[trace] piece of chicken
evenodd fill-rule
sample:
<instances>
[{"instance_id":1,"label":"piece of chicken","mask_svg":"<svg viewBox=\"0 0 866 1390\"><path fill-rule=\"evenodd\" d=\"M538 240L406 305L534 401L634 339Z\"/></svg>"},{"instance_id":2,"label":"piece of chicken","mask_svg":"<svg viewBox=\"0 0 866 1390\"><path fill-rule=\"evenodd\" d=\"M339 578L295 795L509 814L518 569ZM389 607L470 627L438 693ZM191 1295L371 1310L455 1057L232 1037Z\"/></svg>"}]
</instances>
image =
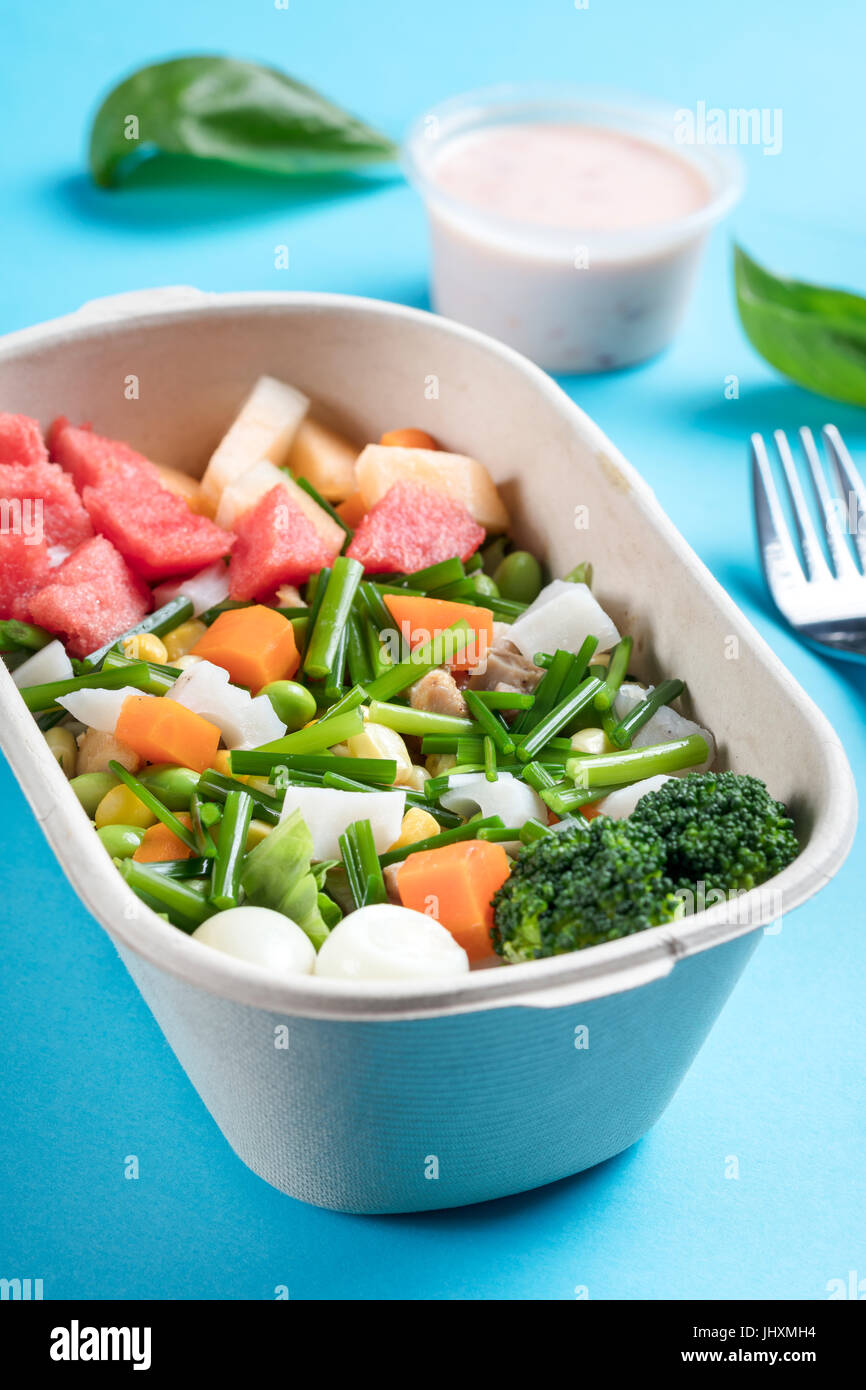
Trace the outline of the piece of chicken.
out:
<instances>
[{"instance_id":1,"label":"piece of chicken","mask_svg":"<svg viewBox=\"0 0 866 1390\"><path fill-rule=\"evenodd\" d=\"M413 708L433 713L463 717L467 715L467 705L450 671L446 668L441 667L430 671L411 687L409 693L409 702Z\"/></svg>"},{"instance_id":2,"label":"piece of chicken","mask_svg":"<svg viewBox=\"0 0 866 1390\"><path fill-rule=\"evenodd\" d=\"M483 668L476 668L469 682L469 689L488 690L497 690L522 693L532 693L544 675L544 670L529 660L507 637L508 625L496 623L494 627L494 639L487 653Z\"/></svg>"}]
</instances>

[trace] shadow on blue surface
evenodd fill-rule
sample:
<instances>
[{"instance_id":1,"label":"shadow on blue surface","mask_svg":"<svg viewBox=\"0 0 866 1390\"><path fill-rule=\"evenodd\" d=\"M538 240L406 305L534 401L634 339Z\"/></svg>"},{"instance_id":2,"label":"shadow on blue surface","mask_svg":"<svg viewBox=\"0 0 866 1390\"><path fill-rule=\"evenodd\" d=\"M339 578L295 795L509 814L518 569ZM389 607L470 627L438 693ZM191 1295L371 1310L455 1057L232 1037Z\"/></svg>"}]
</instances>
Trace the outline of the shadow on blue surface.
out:
<instances>
[{"instance_id":1,"label":"shadow on blue surface","mask_svg":"<svg viewBox=\"0 0 866 1390\"><path fill-rule=\"evenodd\" d=\"M300 176L289 178L180 155L156 155L140 162L116 189L100 189L84 174L69 175L54 186L61 200L81 221L96 221L116 227L175 227L225 222L249 221L281 212L292 213L337 202L347 197L364 197L398 181L396 173L369 172Z\"/></svg>"}]
</instances>

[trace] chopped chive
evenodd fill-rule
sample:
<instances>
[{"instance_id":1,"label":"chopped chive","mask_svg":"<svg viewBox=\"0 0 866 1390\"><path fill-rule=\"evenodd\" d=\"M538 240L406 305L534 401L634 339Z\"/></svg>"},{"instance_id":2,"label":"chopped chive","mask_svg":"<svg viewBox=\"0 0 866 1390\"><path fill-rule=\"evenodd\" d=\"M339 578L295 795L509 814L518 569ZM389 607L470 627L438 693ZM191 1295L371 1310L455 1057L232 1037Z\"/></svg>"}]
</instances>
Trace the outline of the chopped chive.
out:
<instances>
[{"instance_id":1,"label":"chopped chive","mask_svg":"<svg viewBox=\"0 0 866 1390\"><path fill-rule=\"evenodd\" d=\"M530 844L535 840L543 837L551 833L551 828L532 816L523 825L520 829L519 838L524 845Z\"/></svg>"},{"instance_id":2,"label":"chopped chive","mask_svg":"<svg viewBox=\"0 0 866 1390\"><path fill-rule=\"evenodd\" d=\"M457 556L426 567L418 571L408 573L404 576L407 586L426 592L462 580L465 576L464 565Z\"/></svg>"},{"instance_id":3,"label":"chopped chive","mask_svg":"<svg viewBox=\"0 0 866 1390\"><path fill-rule=\"evenodd\" d=\"M181 674L181 670L164 664L149 662L145 662L149 679L138 687L144 692L156 695L163 695L170 689ZM126 669L141 664L134 658L127 657L122 653L111 649L104 658L101 671Z\"/></svg>"},{"instance_id":4,"label":"chopped chive","mask_svg":"<svg viewBox=\"0 0 866 1390\"><path fill-rule=\"evenodd\" d=\"M148 809L179 839L197 855L200 851L195 836L141 781L115 760L110 760L108 766L110 771L121 780Z\"/></svg>"},{"instance_id":5,"label":"chopped chive","mask_svg":"<svg viewBox=\"0 0 866 1390\"><path fill-rule=\"evenodd\" d=\"M491 827L482 827L476 830L476 836L477 840L493 843L506 843L520 840L520 827L505 827L501 828Z\"/></svg>"},{"instance_id":6,"label":"chopped chive","mask_svg":"<svg viewBox=\"0 0 866 1390\"><path fill-rule=\"evenodd\" d=\"M467 823L450 830L443 830L436 835L389 851L378 857L382 869L391 864L401 862L415 852L419 852L477 838L479 830L485 828L502 828L504 824L500 816L492 816Z\"/></svg>"},{"instance_id":7,"label":"chopped chive","mask_svg":"<svg viewBox=\"0 0 866 1390\"><path fill-rule=\"evenodd\" d=\"M598 793L591 794L574 787L565 780L539 792L543 801L557 816L566 817L571 815L581 807L597 797Z\"/></svg>"},{"instance_id":8,"label":"chopped chive","mask_svg":"<svg viewBox=\"0 0 866 1390\"><path fill-rule=\"evenodd\" d=\"M332 504L325 499L308 479L293 475L295 483L311 497L341 528L345 533L347 541L352 539L354 532L344 521Z\"/></svg>"},{"instance_id":9,"label":"chopped chive","mask_svg":"<svg viewBox=\"0 0 866 1390\"><path fill-rule=\"evenodd\" d=\"M335 560L311 629L304 661L304 673L314 678L322 678L328 675L338 655L345 628L363 572L363 567L358 561L341 555ZM316 599L323 587L321 583L317 586Z\"/></svg>"},{"instance_id":10,"label":"chopped chive","mask_svg":"<svg viewBox=\"0 0 866 1390\"><path fill-rule=\"evenodd\" d=\"M211 881L211 900L219 909L229 909L237 905L240 889L240 874L252 812L253 800L245 789L227 793L224 813L220 824Z\"/></svg>"},{"instance_id":11,"label":"chopped chive","mask_svg":"<svg viewBox=\"0 0 866 1390\"><path fill-rule=\"evenodd\" d=\"M156 870L154 866L129 858L116 862L119 871L133 891L149 906L157 912L167 912L171 921L184 930L191 932L214 912L214 905L189 883Z\"/></svg>"},{"instance_id":12,"label":"chopped chive","mask_svg":"<svg viewBox=\"0 0 866 1390\"><path fill-rule=\"evenodd\" d=\"M485 779L491 782L495 782L498 776L496 744L490 735L485 735L483 741Z\"/></svg>"},{"instance_id":13,"label":"chopped chive","mask_svg":"<svg viewBox=\"0 0 866 1390\"><path fill-rule=\"evenodd\" d=\"M146 662L136 662L131 666L107 672L98 671L58 681L22 688L19 693L30 711L46 710L52 707L58 698L82 689L115 689L128 685L140 689L150 678Z\"/></svg>"},{"instance_id":14,"label":"chopped chive","mask_svg":"<svg viewBox=\"0 0 866 1390\"><path fill-rule=\"evenodd\" d=\"M350 712L367 700L367 691L362 685L357 684L352 687L335 703L323 713L318 722L321 723Z\"/></svg>"},{"instance_id":15,"label":"chopped chive","mask_svg":"<svg viewBox=\"0 0 866 1390\"><path fill-rule=\"evenodd\" d=\"M10 619L0 622L0 649L6 650L13 649L23 649L27 651L35 651L40 650L54 639L53 635L42 628L35 625L14 619Z\"/></svg>"},{"instance_id":16,"label":"chopped chive","mask_svg":"<svg viewBox=\"0 0 866 1390\"><path fill-rule=\"evenodd\" d=\"M314 773L320 774L335 773L352 777L360 782L391 786L397 774L396 759L358 758L325 754L281 754L256 750L234 750L230 755L232 773L236 775L268 775L273 767L285 767L291 772Z\"/></svg>"},{"instance_id":17,"label":"chopped chive","mask_svg":"<svg viewBox=\"0 0 866 1390\"><path fill-rule=\"evenodd\" d=\"M200 775L197 791L201 797L224 802L228 793L237 790L245 790L251 797L256 807L256 817L275 825L279 820L282 806L282 796L276 797L220 773L214 769L208 769Z\"/></svg>"},{"instance_id":18,"label":"chopped chive","mask_svg":"<svg viewBox=\"0 0 866 1390\"><path fill-rule=\"evenodd\" d=\"M470 719L459 716L444 715L414 709L408 706L373 700L369 707L369 719L373 722L386 725L399 733L422 737L426 734L440 733L481 735L480 726Z\"/></svg>"},{"instance_id":19,"label":"chopped chive","mask_svg":"<svg viewBox=\"0 0 866 1390\"><path fill-rule=\"evenodd\" d=\"M346 658L349 677L354 686L365 686L375 678L365 639L362 617L356 610L349 615L347 626L347 637Z\"/></svg>"},{"instance_id":20,"label":"chopped chive","mask_svg":"<svg viewBox=\"0 0 866 1390\"><path fill-rule=\"evenodd\" d=\"M150 634L161 636L171 631L193 616L193 602L181 594L151 613L117 637L87 655L86 660L92 666L96 666L102 661L109 650L122 648L122 642L133 635Z\"/></svg>"},{"instance_id":21,"label":"chopped chive","mask_svg":"<svg viewBox=\"0 0 866 1390\"><path fill-rule=\"evenodd\" d=\"M209 858L199 857L193 857L186 859L159 861L155 861L147 865L151 870L164 876L183 880L202 878L210 872L211 863Z\"/></svg>"},{"instance_id":22,"label":"chopped chive","mask_svg":"<svg viewBox=\"0 0 866 1390\"><path fill-rule=\"evenodd\" d=\"M198 620L208 627L224 612L253 606L253 600L238 600L226 599L198 615Z\"/></svg>"},{"instance_id":23,"label":"chopped chive","mask_svg":"<svg viewBox=\"0 0 866 1390\"><path fill-rule=\"evenodd\" d=\"M670 703L680 695L686 687L680 679L669 679L663 681L614 726L605 730L612 742L621 748L627 748L631 743L633 736L661 707Z\"/></svg>"},{"instance_id":24,"label":"chopped chive","mask_svg":"<svg viewBox=\"0 0 866 1390\"><path fill-rule=\"evenodd\" d=\"M528 733L550 712L559 698L562 685L577 661L576 655L558 648L552 658L549 666L535 690L535 700L532 708L520 714L512 726L512 733Z\"/></svg>"},{"instance_id":25,"label":"chopped chive","mask_svg":"<svg viewBox=\"0 0 866 1390\"><path fill-rule=\"evenodd\" d=\"M594 696L593 703L596 710L603 712L610 710L621 684L627 672L633 644L632 636L626 636L621 639L611 654L601 689Z\"/></svg>"},{"instance_id":26,"label":"chopped chive","mask_svg":"<svg viewBox=\"0 0 866 1390\"><path fill-rule=\"evenodd\" d=\"M565 581L576 583L583 583L591 588L593 575L593 565L589 562L581 562L564 576Z\"/></svg>"},{"instance_id":27,"label":"chopped chive","mask_svg":"<svg viewBox=\"0 0 866 1390\"><path fill-rule=\"evenodd\" d=\"M308 726L265 744L252 751L283 754L308 753L319 752L364 731L364 721L360 708L356 707L328 718L323 718Z\"/></svg>"},{"instance_id":28,"label":"chopped chive","mask_svg":"<svg viewBox=\"0 0 866 1390\"><path fill-rule=\"evenodd\" d=\"M198 856L210 860L216 855L216 846L209 832L209 823L204 814L205 808L214 804L203 802L198 791L194 791L190 799L190 815Z\"/></svg>"},{"instance_id":29,"label":"chopped chive","mask_svg":"<svg viewBox=\"0 0 866 1390\"><path fill-rule=\"evenodd\" d=\"M395 665L368 685L368 693L373 699L388 700L419 680L426 674L462 652L473 635L473 631L465 620L461 619L414 649L407 660Z\"/></svg>"},{"instance_id":30,"label":"chopped chive","mask_svg":"<svg viewBox=\"0 0 866 1390\"><path fill-rule=\"evenodd\" d=\"M580 710L590 703L601 686L601 682L595 677L589 676L572 693L562 700L535 726L530 734L517 750L519 761L526 762L532 761L548 741L562 728L567 725Z\"/></svg>"},{"instance_id":31,"label":"chopped chive","mask_svg":"<svg viewBox=\"0 0 866 1390\"><path fill-rule=\"evenodd\" d=\"M510 736L508 728L497 714L489 709L477 696L474 691L466 690L463 695L469 710L486 736L490 737L498 749L507 756L515 751L515 745L514 741Z\"/></svg>"},{"instance_id":32,"label":"chopped chive","mask_svg":"<svg viewBox=\"0 0 866 1390\"><path fill-rule=\"evenodd\" d=\"M386 902L387 894L379 859L376 853L371 823L367 818L352 823L338 839L352 897L358 909L373 903Z\"/></svg>"},{"instance_id":33,"label":"chopped chive","mask_svg":"<svg viewBox=\"0 0 866 1390\"><path fill-rule=\"evenodd\" d=\"M379 631L394 628L394 619L385 605L381 594L371 581L362 581L358 588L358 599L362 602L368 616Z\"/></svg>"},{"instance_id":34,"label":"chopped chive","mask_svg":"<svg viewBox=\"0 0 866 1390\"><path fill-rule=\"evenodd\" d=\"M709 750L705 739L700 735L692 735L686 738L626 751L574 759L566 765L566 772L573 777L577 789L603 788L607 785L630 784L651 776L683 770L705 762L709 755Z\"/></svg>"},{"instance_id":35,"label":"chopped chive","mask_svg":"<svg viewBox=\"0 0 866 1390\"><path fill-rule=\"evenodd\" d=\"M490 690L479 690L472 693L489 709L528 710L534 706L535 696L530 693Z\"/></svg>"}]
</instances>

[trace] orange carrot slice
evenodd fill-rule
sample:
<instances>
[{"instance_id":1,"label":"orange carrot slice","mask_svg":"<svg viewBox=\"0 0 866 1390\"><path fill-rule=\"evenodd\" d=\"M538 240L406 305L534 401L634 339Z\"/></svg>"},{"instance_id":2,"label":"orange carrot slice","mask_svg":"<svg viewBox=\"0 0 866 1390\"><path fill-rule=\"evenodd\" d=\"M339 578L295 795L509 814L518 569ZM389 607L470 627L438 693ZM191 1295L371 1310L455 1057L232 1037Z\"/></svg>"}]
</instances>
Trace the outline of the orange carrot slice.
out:
<instances>
[{"instance_id":1,"label":"orange carrot slice","mask_svg":"<svg viewBox=\"0 0 866 1390\"><path fill-rule=\"evenodd\" d=\"M490 938L493 921L492 896L505 881L510 873L508 858L501 845L484 841L471 840L411 854L400 867L396 875L399 894L403 905L431 916L440 922L466 951L471 962L489 959L494 953Z\"/></svg>"},{"instance_id":2,"label":"orange carrot slice","mask_svg":"<svg viewBox=\"0 0 866 1390\"><path fill-rule=\"evenodd\" d=\"M214 762L220 739L220 729L175 700L150 696L129 696L124 700L115 730L117 740L131 748L146 762L164 762L189 767L201 773Z\"/></svg>"},{"instance_id":3,"label":"orange carrot slice","mask_svg":"<svg viewBox=\"0 0 866 1390\"><path fill-rule=\"evenodd\" d=\"M335 508L339 516L350 528L354 529L359 525L367 510L363 501L360 491L355 491Z\"/></svg>"},{"instance_id":4,"label":"orange carrot slice","mask_svg":"<svg viewBox=\"0 0 866 1390\"><path fill-rule=\"evenodd\" d=\"M439 448L437 441L425 431L415 428L404 428L386 432L381 437L379 443L385 446L428 449L435 450Z\"/></svg>"},{"instance_id":5,"label":"orange carrot slice","mask_svg":"<svg viewBox=\"0 0 866 1390\"><path fill-rule=\"evenodd\" d=\"M454 670L467 670L475 666L486 656L493 639L493 614L489 609L460 602L408 595L386 594L384 600L404 640L413 648L429 640L458 621L465 620L473 631L474 637L450 663Z\"/></svg>"},{"instance_id":6,"label":"orange carrot slice","mask_svg":"<svg viewBox=\"0 0 866 1390\"><path fill-rule=\"evenodd\" d=\"M291 622L281 614L263 605L254 605L247 608L228 610L220 615L191 649L191 653L226 669L233 683L245 686L254 692L273 681L292 678L298 668L299 656Z\"/></svg>"},{"instance_id":7,"label":"orange carrot slice","mask_svg":"<svg viewBox=\"0 0 866 1390\"><path fill-rule=\"evenodd\" d=\"M191 858L193 851L182 841L163 823L158 822L146 830L142 840L132 857L138 862L158 862ZM189 829L191 829L191 817L185 813L179 813L176 818Z\"/></svg>"}]
</instances>

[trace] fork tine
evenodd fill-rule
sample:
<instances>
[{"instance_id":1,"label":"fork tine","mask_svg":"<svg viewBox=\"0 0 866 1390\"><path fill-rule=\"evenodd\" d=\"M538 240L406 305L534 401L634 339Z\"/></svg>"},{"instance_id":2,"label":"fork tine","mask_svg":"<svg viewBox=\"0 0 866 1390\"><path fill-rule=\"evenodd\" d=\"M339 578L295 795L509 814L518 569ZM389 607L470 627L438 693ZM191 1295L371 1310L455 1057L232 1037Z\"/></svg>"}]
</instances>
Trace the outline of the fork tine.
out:
<instances>
[{"instance_id":1,"label":"fork tine","mask_svg":"<svg viewBox=\"0 0 866 1390\"><path fill-rule=\"evenodd\" d=\"M753 433L751 438L754 508L762 563L768 586L778 606L784 611L788 608L787 597L792 585L805 585L806 579L796 554L783 512L763 437L760 433Z\"/></svg>"},{"instance_id":2,"label":"fork tine","mask_svg":"<svg viewBox=\"0 0 866 1390\"><path fill-rule=\"evenodd\" d=\"M783 430L775 430L773 436L784 470L801 547L810 579L828 579L832 576L812 520L786 434Z\"/></svg>"},{"instance_id":3,"label":"fork tine","mask_svg":"<svg viewBox=\"0 0 866 1390\"><path fill-rule=\"evenodd\" d=\"M853 532L853 537L861 562L866 570L866 535L863 530L866 525L866 488L837 427L828 424L821 432L827 452L832 462L840 491L854 497L856 502L857 524Z\"/></svg>"},{"instance_id":4,"label":"fork tine","mask_svg":"<svg viewBox=\"0 0 866 1390\"><path fill-rule=\"evenodd\" d=\"M800 439L810 467L818 503L821 511L837 578L858 577L859 573L847 544L845 532L838 518L838 500L831 495L817 448L811 430L803 426L799 431Z\"/></svg>"}]
</instances>

